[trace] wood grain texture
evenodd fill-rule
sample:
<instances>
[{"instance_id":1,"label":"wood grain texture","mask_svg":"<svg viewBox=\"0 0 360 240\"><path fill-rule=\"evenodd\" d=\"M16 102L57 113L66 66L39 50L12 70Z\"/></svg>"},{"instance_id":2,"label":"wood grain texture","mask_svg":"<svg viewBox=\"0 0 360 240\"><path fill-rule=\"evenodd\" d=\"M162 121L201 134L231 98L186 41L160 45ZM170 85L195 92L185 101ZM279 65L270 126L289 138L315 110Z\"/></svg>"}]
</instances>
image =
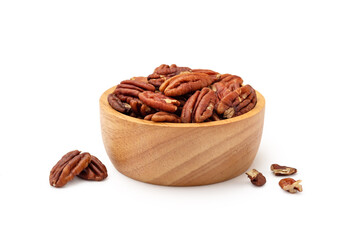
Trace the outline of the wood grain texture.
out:
<instances>
[{"instance_id":1,"label":"wood grain texture","mask_svg":"<svg viewBox=\"0 0 360 240\"><path fill-rule=\"evenodd\" d=\"M116 88L114 87L103 93L100 99L100 115L102 135L105 148L110 159L117 170L128 177L148 183L171 186L190 186L211 184L224 181L235 177L246 171L252 163L258 150L261 139L264 119L265 101L263 96L257 91L258 102L255 108L249 112L238 117L220 121L201 123L157 123L135 118L122 114L111 108L107 101L107 96Z\"/></svg>"}]
</instances>

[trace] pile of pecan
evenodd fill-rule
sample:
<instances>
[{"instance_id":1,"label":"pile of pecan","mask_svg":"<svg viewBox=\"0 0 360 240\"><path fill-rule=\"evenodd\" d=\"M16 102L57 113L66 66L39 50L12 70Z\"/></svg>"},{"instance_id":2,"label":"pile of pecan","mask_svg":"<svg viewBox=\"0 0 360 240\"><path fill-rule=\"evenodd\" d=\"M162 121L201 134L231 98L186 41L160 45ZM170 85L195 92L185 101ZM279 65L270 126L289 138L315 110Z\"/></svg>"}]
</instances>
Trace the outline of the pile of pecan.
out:
<instances>
[{"instance_id":1,"label":"pile of pecan","mask_svg":"<svg viewBox=\"0 0 360 240\"><path fill-rule=\"evenodd\" d=\"M154 70L154 72L147 77L134 77L129 80L122 81L108 97L108 101L112 108L120 112L134 117L157 122L190 123L197 123L227 119L241 115L249 111L254 108L257 102L256 91L249 85L243 85L243 81L241 77L229 74L221 74L212 70L202 69L191 69L187 67L178 67L174 64L170 66L163 64Z\"/></svg>"}]
</instances>

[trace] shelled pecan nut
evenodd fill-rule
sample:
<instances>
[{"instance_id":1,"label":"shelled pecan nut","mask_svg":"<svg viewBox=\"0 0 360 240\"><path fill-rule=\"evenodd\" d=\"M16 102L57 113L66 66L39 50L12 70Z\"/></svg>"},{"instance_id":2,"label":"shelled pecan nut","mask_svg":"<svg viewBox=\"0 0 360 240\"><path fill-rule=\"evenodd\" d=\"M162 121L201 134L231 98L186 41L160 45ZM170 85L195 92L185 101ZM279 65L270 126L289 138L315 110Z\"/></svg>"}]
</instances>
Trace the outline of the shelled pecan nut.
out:
<instances>
[{"instance_id":1,"label":"shelled pecan nut","mask_svg":"<svg viewBox=\"0 0 360 240\"><path fill-rule=\"evenodd\" d=\"M56 187L61 187L71 180L88 166L91 160L91 155L85 152L81 154L79 150L74 150L64 155L51 170L49 178L50 185Z\"/></svg>"},{"instance_id":2,"label":"shelled pecan nut","mask_svg":"<svg viewBox=\"0 0 360 240\"><path fill-rule=\"evenodd\" d=\"M92 155L91 158L91 160L88 166L83 170L77 176L83 179L88 180L100 181L104 179L108 176L106 167L105 166L98 158Z\"/></svg>"},{"instance_id":3,"label":"shelled pecan nut","mask_svg":"<svg viewBox=\"0 0 360 240\"><path fill-rule=\"evenodd\" d=\"M129 113L131 111L131 107L128 103L121 101L121 99L113 93L108 95L108 101L111 107L116 110L122 113Z\"/></svg>"},{"instance_id":4,"label":"shelled pecan nut","mask_svg":"<svg viewBox=\"0 0 360 240\"><path fill-rule=\"evenodd\" d=\"M297 169L295 168L285 166L281 166L277 164L272 164L271 167L271 169L276 176L280 176L289 175L295 174L297 171Z\"/></svg>"},{"instance_id":5,"label":"shelled pecan nut","mask_svg":"<svg viewBox=\"0 0 360 240\"><path fill-rule=\"evenodd\" d=\"M203 122L212 116L215 104L216 98L215 92L213 91L209 88L204 88L200 91L196 91L188 100L185 104L182 110L181 117L181 121L184 123L189 123L194 122L198 123Z\"/></svg>"},{"instance_id":6,"label":"shelled pecan nut","mask_svg":"<svg viewBox=\"0 0 360 240\"><path fill-rule=\"evenodd\" d=\"M243 114L253 109L257 102L256 93L254 89L249 85L244 86L236 89L230 92L226 92L226 89L224 95L217 104L216 109L217 114L223 114L223 118L230 118L234 116L238 116Z\"/></svg>"},{"instance_id":7,"label":"shelled pecan nut","mask_svg":"<svg viewBox=\"0 0 360 240\"><path fill-rule=\"evenodd\" d=\"M191 72L196 73L204 73L208 75L212 78L213 78L213 82L215 82L219 80L220 80L221 76L221 74L212 70L206 69L192 69Z\"/></svg>"},{"instance_id":8,"label":"shelled pecan nut","mask_svg":"<svg viewBox=\"0 0 360 240\"><path fill-rule=\"evenodd\" d=\"M171 77L176 75L182 72L187 71L191 71L191 69L187 67L178 67L177 65L173 64L171 66L164 64L162 64L154 70L154 72L148 76L148 79L155 79L163 77Z\"/></svg>"},{"instance_id":9,"label":"shelled pecan nut","mask_svg":"<svg viewBox=\"0 0 360 240\"><path fill-rule=\"evenodd\" d=\"M300 186L301 180L295 181L294 179L290 178L284 178L279 181L279 185L282 189L291 193L302 192L303 189L302 186L301 184Z\"/></svg>"},{"instance_id":10,"label":"shelled pecan nut","mask_svg":"<svg viewBox=\"0 0 360 240\"><path fill-rule=\"evenodd\" d=\"M178 96L186 94L194 91L199 90L212 84L215 80L214 78L209 75L205 73L198 73L184 72L180 74L168 79L160 86L159 90L165 94L167 96Z\"/></svg>"},{"instance_id":11,"label":"shelled pecan nut","mask_svg":"<svg viewBox=\"0 0 360 240\"><path fill-rule=\"evenodd\" d=\"M144 91L155 91L155 87L153 85L146 82L141 81L137 80L124 80L117 86L113 93L117 95L121 94L122 95L129 96L138 97L138 94Z\"/></svg>"},{"instance_id":12,"label":"shelled pecan nut","mask_svg":"<svg viewBox=\"0 0 360 240\"><path fill-rule=\"evenodd\" d=\"M139 94L139 96L140 100L144 102L147 105L155 109L158 109L162 111L169 112L176 112L178 107L179 105L180 107L180 102L177 100L164 95L160 92L154 92L146 91Z\"/></svg>"},{"instance_id":13,"label":"shelled pecan nut","mask_svg":"<svg viewBox=\"0 0 360 240\"><path fill-rule=\"evenodd\" d=\"M170 113L166 112L155 112L157 113L147 115L144 119L145 120L150 120L156 122L166 122L179 123L181 122L179 117L175 114Z\"/></svg>"},{"instance_id":14,"label":"shelled pecan nut","mask_svg":"<svg viewBox=\"0 0 360 240\"><path fill-rule=\"evenodd\" d=\"M259 172L255 169L251 169L253 170L246 172L246 173L248 177L251 181L251 183L257 186L262 186L266 183L266 179L263 175L263 174Z\"/></svg>"},{"instance_id":15,"label":"shelled pecan nut","mask_svg":"<svg viewBox=\"0 0 360 240\"><path fill-rule=\"evenodd\" d=\"M223 74L220 76L220 80L219 82L223 83L225 87L232 91L234 91L236 89L241 87L243 83L243 82L242 78L236 75L227 74Z\"/></svg>"}]
</instances>

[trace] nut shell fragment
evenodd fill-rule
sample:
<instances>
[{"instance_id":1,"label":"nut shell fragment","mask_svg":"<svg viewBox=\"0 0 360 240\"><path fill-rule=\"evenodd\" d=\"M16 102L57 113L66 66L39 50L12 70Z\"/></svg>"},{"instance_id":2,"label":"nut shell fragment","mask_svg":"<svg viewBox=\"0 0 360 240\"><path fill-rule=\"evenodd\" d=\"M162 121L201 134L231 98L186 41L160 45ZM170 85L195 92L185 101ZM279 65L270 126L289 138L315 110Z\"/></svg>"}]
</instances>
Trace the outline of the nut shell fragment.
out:
<instances>
[{"instance_id":1,"label":"nut shell fragment","mask_svg":"<svg viewBox=\"0 0 360 240\"><path fill-rule=\"evenodd\" d=\"M250 180L251 180L252 184L256 185L257 186L262 186L266 183L266 179L263 175L263 174L259 172L255 169L251 169L253 170L246 172L247 175Z\"/></svg>"},{"instance_id":2,"label":"nut shell fragment","mask_svg":"<svg viewBox=\"0 0 360 240\"><path fill-rule=\"evenodd\" d=\"M303 192L302 191L303 189L302 186L301 184L300 186L301 180L299 180L295 181L294 179L290 178L284 178L279 181L279 185L282 189L291 193Z\"/></svg>"},{"instance_id":3,"label":"nut shell fragment","mask_svg":"<svg viewBox=\"0 0 360 240\"><path fill-rule=\"evenodd\" d=\"M271 169L276 176L283 176L295 174L297 171L297 169L295 168L284 166L283 166L276 164L272 164L271 167Z\"/></svg>"}]
</instances>

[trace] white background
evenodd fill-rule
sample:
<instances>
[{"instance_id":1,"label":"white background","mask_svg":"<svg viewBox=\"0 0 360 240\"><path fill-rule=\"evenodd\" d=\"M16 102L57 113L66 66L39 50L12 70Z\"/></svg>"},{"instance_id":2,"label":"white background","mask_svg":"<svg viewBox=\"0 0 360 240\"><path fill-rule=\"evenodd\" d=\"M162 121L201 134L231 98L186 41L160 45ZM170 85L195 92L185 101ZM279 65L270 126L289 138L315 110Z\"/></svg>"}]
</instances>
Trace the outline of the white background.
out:
<instances>
[{"instance_id":1,"label":"white background","mask_svg":"<svg viewBox=\"0 0 360 240\"><path fill-rule=\"evenodd\" d=\"M283 239L310 239L317 238L358 239L359 205L359 140L360 128L358 88L360 79L360 9L357 1L157 1L0 1L0 103L1 107L0 128L0 239ZM251 185L245 174L226 182L208 186L181 188L155 186L131 180L117 172L106 155L102 142L100 131L98 100L103 91L132 76L148 75L161 63L198 68L208 68L223 73L237 74L265 96L267 105L262 142L253 166L267 177L268 182L261 189ZM88 151L102 160L108 169L109 177L104 182L89 182L77 179L60 189L50 187L48 180L50 170L63 154L74 149ZM293 178L303 180L303 193L291 195L278 187L279 178L272 175L269 169L272 162L297 167L299 172Z\"/></svg>"}]
</instances>

